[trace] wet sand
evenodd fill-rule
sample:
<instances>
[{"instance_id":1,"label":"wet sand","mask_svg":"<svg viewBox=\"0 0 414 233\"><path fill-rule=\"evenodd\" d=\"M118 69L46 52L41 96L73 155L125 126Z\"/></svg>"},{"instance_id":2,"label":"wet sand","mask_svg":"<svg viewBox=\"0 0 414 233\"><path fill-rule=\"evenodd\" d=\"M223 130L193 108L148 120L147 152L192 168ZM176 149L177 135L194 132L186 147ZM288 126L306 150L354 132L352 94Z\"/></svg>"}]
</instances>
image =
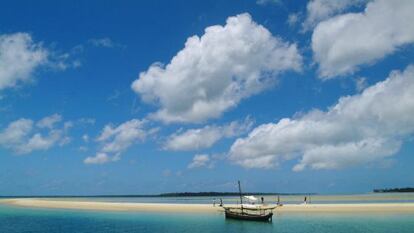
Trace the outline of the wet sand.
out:
<instances>
[{"instance_id":1,"label":"wet sand","mask_svg":"<svg viewBox=\"0 0 414 233\"><path fill-rule=\"evenodd\" d=\"M211 204L175 204L153 203L127 203L105 202L92 201L62 200L41 199L31 198L19 198L15 199L8 199L0 200L0 203L24 207L46 208L65 209L97 210L116 211L127 211L150 212L189 212L210 213L223 211L223 209L217 205L215 207ZM381 213L385 212L390 213L414 213L414 203L365 203L363 204L287 204L282 206L278 206L274 211L278 213L360 213L369 212L374 213L376 212ZM225 205L229 207L233 205Z\"/></svg>"}]
</instances>

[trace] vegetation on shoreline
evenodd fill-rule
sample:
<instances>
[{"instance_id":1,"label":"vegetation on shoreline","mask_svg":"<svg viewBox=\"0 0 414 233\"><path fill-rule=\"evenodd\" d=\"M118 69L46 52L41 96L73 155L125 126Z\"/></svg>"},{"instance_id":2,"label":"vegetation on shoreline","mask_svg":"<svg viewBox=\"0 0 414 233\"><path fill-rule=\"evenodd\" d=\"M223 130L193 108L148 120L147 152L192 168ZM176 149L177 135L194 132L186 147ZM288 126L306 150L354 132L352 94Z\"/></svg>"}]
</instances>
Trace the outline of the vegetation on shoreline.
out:
<instances>
[{"instance_id":1,"label":"vegetation on shoreline","mask_svg":"<svg viewBox=\"0 0 414 233\"><path fill-rule=\"evenodd\" d=\"M412 187L406 187L404 188L397 188L381 189L374 189L373 192L376 193L385 193L400 192L398 193L405 192L414 192L414 188Z\"/></svg>"}]
</instances>

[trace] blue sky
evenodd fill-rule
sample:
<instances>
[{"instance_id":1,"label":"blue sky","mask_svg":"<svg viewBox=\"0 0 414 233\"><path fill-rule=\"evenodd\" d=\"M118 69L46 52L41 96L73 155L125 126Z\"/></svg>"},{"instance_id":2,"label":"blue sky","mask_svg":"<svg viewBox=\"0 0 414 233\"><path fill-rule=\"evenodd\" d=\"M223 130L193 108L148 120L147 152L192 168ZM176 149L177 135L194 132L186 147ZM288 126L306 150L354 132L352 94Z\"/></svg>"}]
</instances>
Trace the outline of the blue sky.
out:
<instances>
[{"instance_id":1,"label":"blue sky","mask_svg":"<svg viewBox=\"0 0 414 233\"><path fill-rule=\"evenodd\" d=\"M338 1L315 0L307 1L253 1L124 1L117 3L106 1L39 2L20 1L6 2L0 11L0 195L48 195L139 194L193 191L236 191L235 182L240 179L247 191L286 192L347 193L368 192L375 188L413 186L414 85L413 50L414 37L413 18L414 3L407 1L354 0Z\"/></svg>"}]
</instances>

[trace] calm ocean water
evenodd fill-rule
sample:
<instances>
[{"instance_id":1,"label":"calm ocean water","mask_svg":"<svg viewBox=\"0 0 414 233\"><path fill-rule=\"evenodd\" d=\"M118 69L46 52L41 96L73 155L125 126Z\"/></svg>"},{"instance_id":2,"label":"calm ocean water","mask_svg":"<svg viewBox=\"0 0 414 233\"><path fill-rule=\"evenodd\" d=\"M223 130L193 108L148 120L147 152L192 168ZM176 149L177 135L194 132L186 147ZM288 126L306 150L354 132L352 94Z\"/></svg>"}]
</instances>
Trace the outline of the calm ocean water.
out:
<instances>
[{"instance_id":1,"label":"calm ocean water","mask_svg":"<svg viewBox=\"0 0 414 233\"><path fill-rule=\"evenodd\" d=\"M293 233L350 233L410 233L414 232L414 214L381 214L361 215L339 214L314 214L310 215L294 214L276 214L272 223L266 223L244 222L225 219L222 213L208 214L183 214L115 212L79 211L23 208L0 205L0 233L7 233L97 233L125 233L129 232L150 233L194 232L199 233L210 232L225 233L264 232Z\"/></svg>"},{"instance_id":2,"label":"calm ocean water","mask_svg":"<svg viewBox=\"0 0 414 233\"><path fill-rule=\"evenodd\" d=\"M339 195L311 195L310 199L312 203L320 203L324 204L333 203L391 203L414 202L414 193L369 193L367 194ZM90 201L113 202L125 202L148 203L167 203L208 204L212 204L215 199L218 203L219 197L205 196L207 197L115 197L93 198L56 198L54 199L65 199L81 201ZM281 195L280 198L281 202L287 204L294 204L301 203L305 200L303 195ZM222 197L223 202L227 204L236 203L239 201L239 197L230 197ZM266 202L276 203L277 199L277 196L264 196Z\"/></svg>"}]
</instances>

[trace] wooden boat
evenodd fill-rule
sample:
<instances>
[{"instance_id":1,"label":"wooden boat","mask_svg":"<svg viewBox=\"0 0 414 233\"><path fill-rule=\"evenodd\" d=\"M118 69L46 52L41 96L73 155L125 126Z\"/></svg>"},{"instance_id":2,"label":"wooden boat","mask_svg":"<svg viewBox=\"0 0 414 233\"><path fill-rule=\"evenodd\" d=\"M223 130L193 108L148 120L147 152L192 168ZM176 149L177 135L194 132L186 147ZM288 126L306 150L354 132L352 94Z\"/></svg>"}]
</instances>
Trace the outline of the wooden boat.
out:
<instances>
[{"instance_id":1,"label":"wooden boat","mask_svg":"<svg viewBox=\"0 0 414 233\"><path fill-rule=\"evenodd\" d=\"M252 212L249 212L249 210L239 208L224 207L225 211L225 217L231 219L243 220L254 221L262 221L267 222L272 221L273 212L272 211L268 212L261 212L266 210L262 209L258 210L259 209L250 210Z\"/></svg>"},{"instance_id":2,"label":"wooden boat","mask_svg":"<svg viewBox=\"0 0 414 233\"><path fill-rule=\"evenodd\" d=\"M240 181L238 181L240 197L240 206L233 206L231 207L227 206L223 206L223 207L225 211L225 217L229 219L243 220L252 221L260 221L267 222L272 221L273 211L276 207L267 206L263 205L247 204L243 204L243 198L240 185ZM245 198L252 200L258 200L253 197L246 196Z\"/></svg>"}]
</instances>

